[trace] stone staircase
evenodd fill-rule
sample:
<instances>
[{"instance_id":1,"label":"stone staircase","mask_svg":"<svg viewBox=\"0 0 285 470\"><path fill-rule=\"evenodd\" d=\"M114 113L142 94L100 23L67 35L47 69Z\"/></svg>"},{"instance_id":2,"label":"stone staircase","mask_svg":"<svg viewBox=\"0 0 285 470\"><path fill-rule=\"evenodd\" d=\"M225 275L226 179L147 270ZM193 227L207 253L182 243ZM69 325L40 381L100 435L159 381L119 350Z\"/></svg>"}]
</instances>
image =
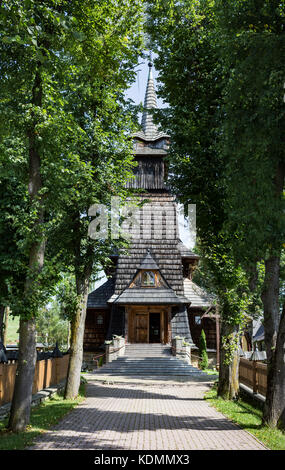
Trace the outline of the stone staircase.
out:
<instances>
[{"instance_id":1,"label":"stone staircase","mask_svg":"<svg viewBox=\"0 0 285 470\"><path fill-rule=\"evenodd\" d=\"M115 360L105 365L98 370L93 372L97 375L102 375L110 377L140 377L149 379L163 377L191 377L194 375L205 375L202 371L172 356L170 347L160 344L127 344L124 356L119 357Z\"/></svg>"}]
</instances>

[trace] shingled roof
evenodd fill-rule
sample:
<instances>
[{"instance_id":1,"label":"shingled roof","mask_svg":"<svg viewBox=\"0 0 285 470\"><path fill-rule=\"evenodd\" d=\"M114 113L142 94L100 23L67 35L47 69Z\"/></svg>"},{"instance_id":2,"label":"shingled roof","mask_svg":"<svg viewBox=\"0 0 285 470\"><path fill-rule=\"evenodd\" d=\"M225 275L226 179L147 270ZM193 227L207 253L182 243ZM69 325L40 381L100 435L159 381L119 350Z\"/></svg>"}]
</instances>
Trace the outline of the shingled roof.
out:
<instances>
[{"instance_id":1,"label":"shingled roof","mask_svg":"<svg viewBox=\"0 0 285 470\"><path fill-rule=\"evenodd\" d=\"M160 304L167 305L189 304L189 300L182 296L180 297L177 296L172 289L165 287L159 287L155 288L128 288L119 296L114 300L114 304L128 305L126 304L141 305L148 305L146 304L156 305Z\"/></svg>"},{"instance_id":2,"label":"shingled roof","mask_svg":"<svg viewBox=\"0 0 285 470\"><path fill-rule=\"evenodd\" d=\"M116 272L115 294L120 295L130 284L141 265L149 250L153 259L170 288L174 290L175 294L179 297L184 295L181 254L178 248L178 241L179 239L176 206L174 198L168 193L154 193L143 197L147 199L151 197L151 202L145 204L139 209L140 221L138 226L133 228L133 239L128 250L128 254L121 254L118 261Z\"/></svg>"},{"instance_id":3,"label":"shingled roof","mask_svg":"<svg viewBox=\"0 0 285 470\"><path fill-rule=\"evenodd\" d=\"M148 250L146 255L139 267L140 270L144 269L145 270L157 270L159 269L156 263L151 255L149 250Z\"/></svg>"},{"instance_id":4,"label":"shingled roof","mask_svg":"<svg viewBox=\"0 0 285 470\"><path fill-rule=\"evenodd\" d=\"M186 278L185 280L184 278L184 294L187 299L191 302L191 308L194 307L210 307L213 303L214 299L215 299L213 295L210 294L192 281L190 279Z\"/></svg>"},{"instance_id":5,"label":"shingled roof","mask_svg":"<svg viewBox=\"0 0 285 470\"><path fill-rule=\"evenodd\" d=\"M107 302L114 292L115 281L114 278L110 278L103 284L88 295L87 306L87 308L108 308L109 306Z\"/></svg>"},{"instance_id":6,"label":"shingled roof","mask_svg":"<svg viewBox=\"0 0 285 470\"><path fill-rule=\"evenodd\" d=\"M179 239L178 245L178 249L180 252L182 257L195 259L199 259L200 258L199 255L198 255L194 253L180 240Z\"/></svg>"}]
</instances>

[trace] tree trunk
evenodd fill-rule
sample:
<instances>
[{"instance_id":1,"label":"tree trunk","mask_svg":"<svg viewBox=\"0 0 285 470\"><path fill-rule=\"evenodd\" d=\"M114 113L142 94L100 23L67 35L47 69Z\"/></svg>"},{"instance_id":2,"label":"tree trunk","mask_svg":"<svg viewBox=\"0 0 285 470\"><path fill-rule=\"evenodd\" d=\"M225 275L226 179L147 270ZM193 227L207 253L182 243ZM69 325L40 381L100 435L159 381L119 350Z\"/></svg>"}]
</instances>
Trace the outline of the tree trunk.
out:
<instances>
[{"instance_id":1,"label":"tree trunk","mask_svg":"<svg viewBox=\"0 0 285 470\"><path fill-rule=\"evenodd\" d=\"M9 320L10 308L7 306L5 310L5 319L4 326L3 341L5 347L7 344L7 340L8 326Z\"/></svg>"},{"instance_id":2,"label":"tree trunk","mask_svg":"<svg viewBox=\"0 0 285 470\"><path fill-rule=\"evenodd\" d=\"M85 324L87 303L91 270L88 270L83 277L78 278L76 281L77 287L77 291L80 301L75 317L71 323L71 335L70 358L65 390L65 399L75 399L78 395L80 384L80 378L83 356L83 345Z\"/></svg>"},{"instance_id":3,"label":"tree trunk","mask_svg":"<svg viewBox=\"0 0 285 470\"><path fill-rule=\"evenodd\" d=\"M24 431L30 420L30 410L31 406L32 390L36 360L35 325L35 319L25 321L20 317L20 342L18 363L13 397L9 423L9 428L14 432L19 432Z\"/></svg>"},{"instance_id":4,"label":"tree trunk","mask_svg":"<svg viewBox=\"0 0 285 470\"><path fill-rule=\"evenodd\" d=\"M239 333L239 325L231 325L227 323L221 318L220 352L220 364L219 373L218 396L226 400L238 399L239 393L239 349L235 348L232 354L229 355L228 349L225 346L224 341L227 345L234 344L238 341Z\"/></svg>"},{"instance_id":5,"label":"tree trunk","mask_svg":"<svg viewBox=\"0 0 285 470\"><path fill-rule=\"evenodd\" d=\"M4 305L0 305L0 342L4 343L4 335L5 325L4 321L5 313L5 307Z\"/></svg>"},{"instance_id":6,"label":"tree trunk","mask_svg":"<svg viewBox=\"0 0 285 470\"><path fill-rule=\"evenodd\" d=\"M267 385L267 392L263 415L263 422L272 427L278 426L283 429L285 429L285 304L284 304L279 326L279 330L277 335L276 346L272 356L271 362L268 364Z\"/></svg>"},{"instance_id":7,"label":"tree trunk","mask_svg":"<svg viewBox=\"0 0 285 470\"><path fill-rule=\"evenodd\" d=\"M36 361L36 327L35 323L34 312L27 312L26 317L24 314L20 319L19 356L14 391L10 415L9 427L12 431L17 432L24 431L30 420L30 413L32 394L32 390ZM39 233L39 228L44 219L44 211L41 199L39 193L42 187L42 183L40 167L41 161L35 133L36 121L33 127L28 131L29 149L29 175L28 190L31 202L38 199L39 203L38 215L33 228L33 233L37 239L31 244L29 256L29 271L25 281L24 296L28 299L32 299L35 295L37 287L37 282L36 278L43 268L45 248L45 241ZM37 70L32 92L33 97L32 104L40 107L42 104L42 84L40 72Z\"/></svg>"},{"instance_id":8,"label":"tree trunk","mask_svg":"<svg viewBox=\"0 0 285 470\"><path fill-rule=\"evenodd\" d=\"M265 277L263 291L261 296L264 308L264 321L265 341L267 356L267 388L266 401L263 416L263 421L270 426L275 427L279 424L285 428L285 413L284 409L285 405L285 360L284 356L285 352L284 347L285 328L284 307L280 320L279 293L280 257L280 253L276 250L265 263ZM276 196L277 201L282 199L284 184L285 167L283 160L278 166L275 180Z\"/></svg>"},{"instance_id":9,"label":"tree trunk","mask_svg":"<svg viewBox=\"0 0 285 470\"><path fill-rule=\"evenodd\" d=\"M279 313L280 309L279 304L279 279L280 257L276 256L271 256L265 263L265 277L263 289L261 297L262 299L264 310L264 320L265 342L267 356L267 360L269 364L272 362L277 338L279 323Z\"/></svg>"}]
</instances>

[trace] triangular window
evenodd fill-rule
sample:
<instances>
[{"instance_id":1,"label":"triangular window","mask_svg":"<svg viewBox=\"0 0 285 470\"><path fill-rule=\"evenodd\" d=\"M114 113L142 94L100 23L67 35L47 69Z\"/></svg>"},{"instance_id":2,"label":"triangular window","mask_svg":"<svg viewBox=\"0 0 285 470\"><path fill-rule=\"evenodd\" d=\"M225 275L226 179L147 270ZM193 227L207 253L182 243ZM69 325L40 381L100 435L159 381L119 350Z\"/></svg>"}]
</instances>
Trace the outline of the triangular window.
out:
<instances>
[{"instance_id":1,"label":"triangular window","mask_svg":"<svg viewBox=\"0 0 285 470\"><path fill-rule=\"evenodd\" d=\"M162 277L159 271L142 270L138 272L130 286L130 288L138 287L145 288L154 288L166 286L166 284L162 278Z\"/></svg>"},{"instance_id":2,"label":"triangular window","mask_svg":"<svg viewBox=\"0 0 285 470\"><path fill-rule=\"evenodd\" d=\"M136 287L145 288L152 288L165 287L166 283L163 279L158 267L156 263L148 250L147 254L143 260L135 277L129 287L132 288Z\"/></svg>"}]
</instances>

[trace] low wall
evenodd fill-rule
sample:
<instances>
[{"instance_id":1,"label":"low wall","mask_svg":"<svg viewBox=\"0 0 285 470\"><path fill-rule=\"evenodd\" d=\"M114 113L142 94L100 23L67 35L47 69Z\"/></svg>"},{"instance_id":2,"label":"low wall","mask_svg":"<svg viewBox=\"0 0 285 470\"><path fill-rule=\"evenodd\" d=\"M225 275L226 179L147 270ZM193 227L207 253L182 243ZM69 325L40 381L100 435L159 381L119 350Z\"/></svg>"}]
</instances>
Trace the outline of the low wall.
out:
<instances>
[{"instance_id":1,"label":"low wall","mask_svg":"<svg viewBox=\"0 0 285 470\"><path fill-rule=\"evenodd\" d=\"M37 361L35 371L32 394L34 394L41 390L57 384L65 379L67 375L69 360L69 353L60 358L55 358L39 361ZM17 367L17 362L13 362L6 364L0 364L0 406L12 401Z\"/></svg>"}]
</instances>

